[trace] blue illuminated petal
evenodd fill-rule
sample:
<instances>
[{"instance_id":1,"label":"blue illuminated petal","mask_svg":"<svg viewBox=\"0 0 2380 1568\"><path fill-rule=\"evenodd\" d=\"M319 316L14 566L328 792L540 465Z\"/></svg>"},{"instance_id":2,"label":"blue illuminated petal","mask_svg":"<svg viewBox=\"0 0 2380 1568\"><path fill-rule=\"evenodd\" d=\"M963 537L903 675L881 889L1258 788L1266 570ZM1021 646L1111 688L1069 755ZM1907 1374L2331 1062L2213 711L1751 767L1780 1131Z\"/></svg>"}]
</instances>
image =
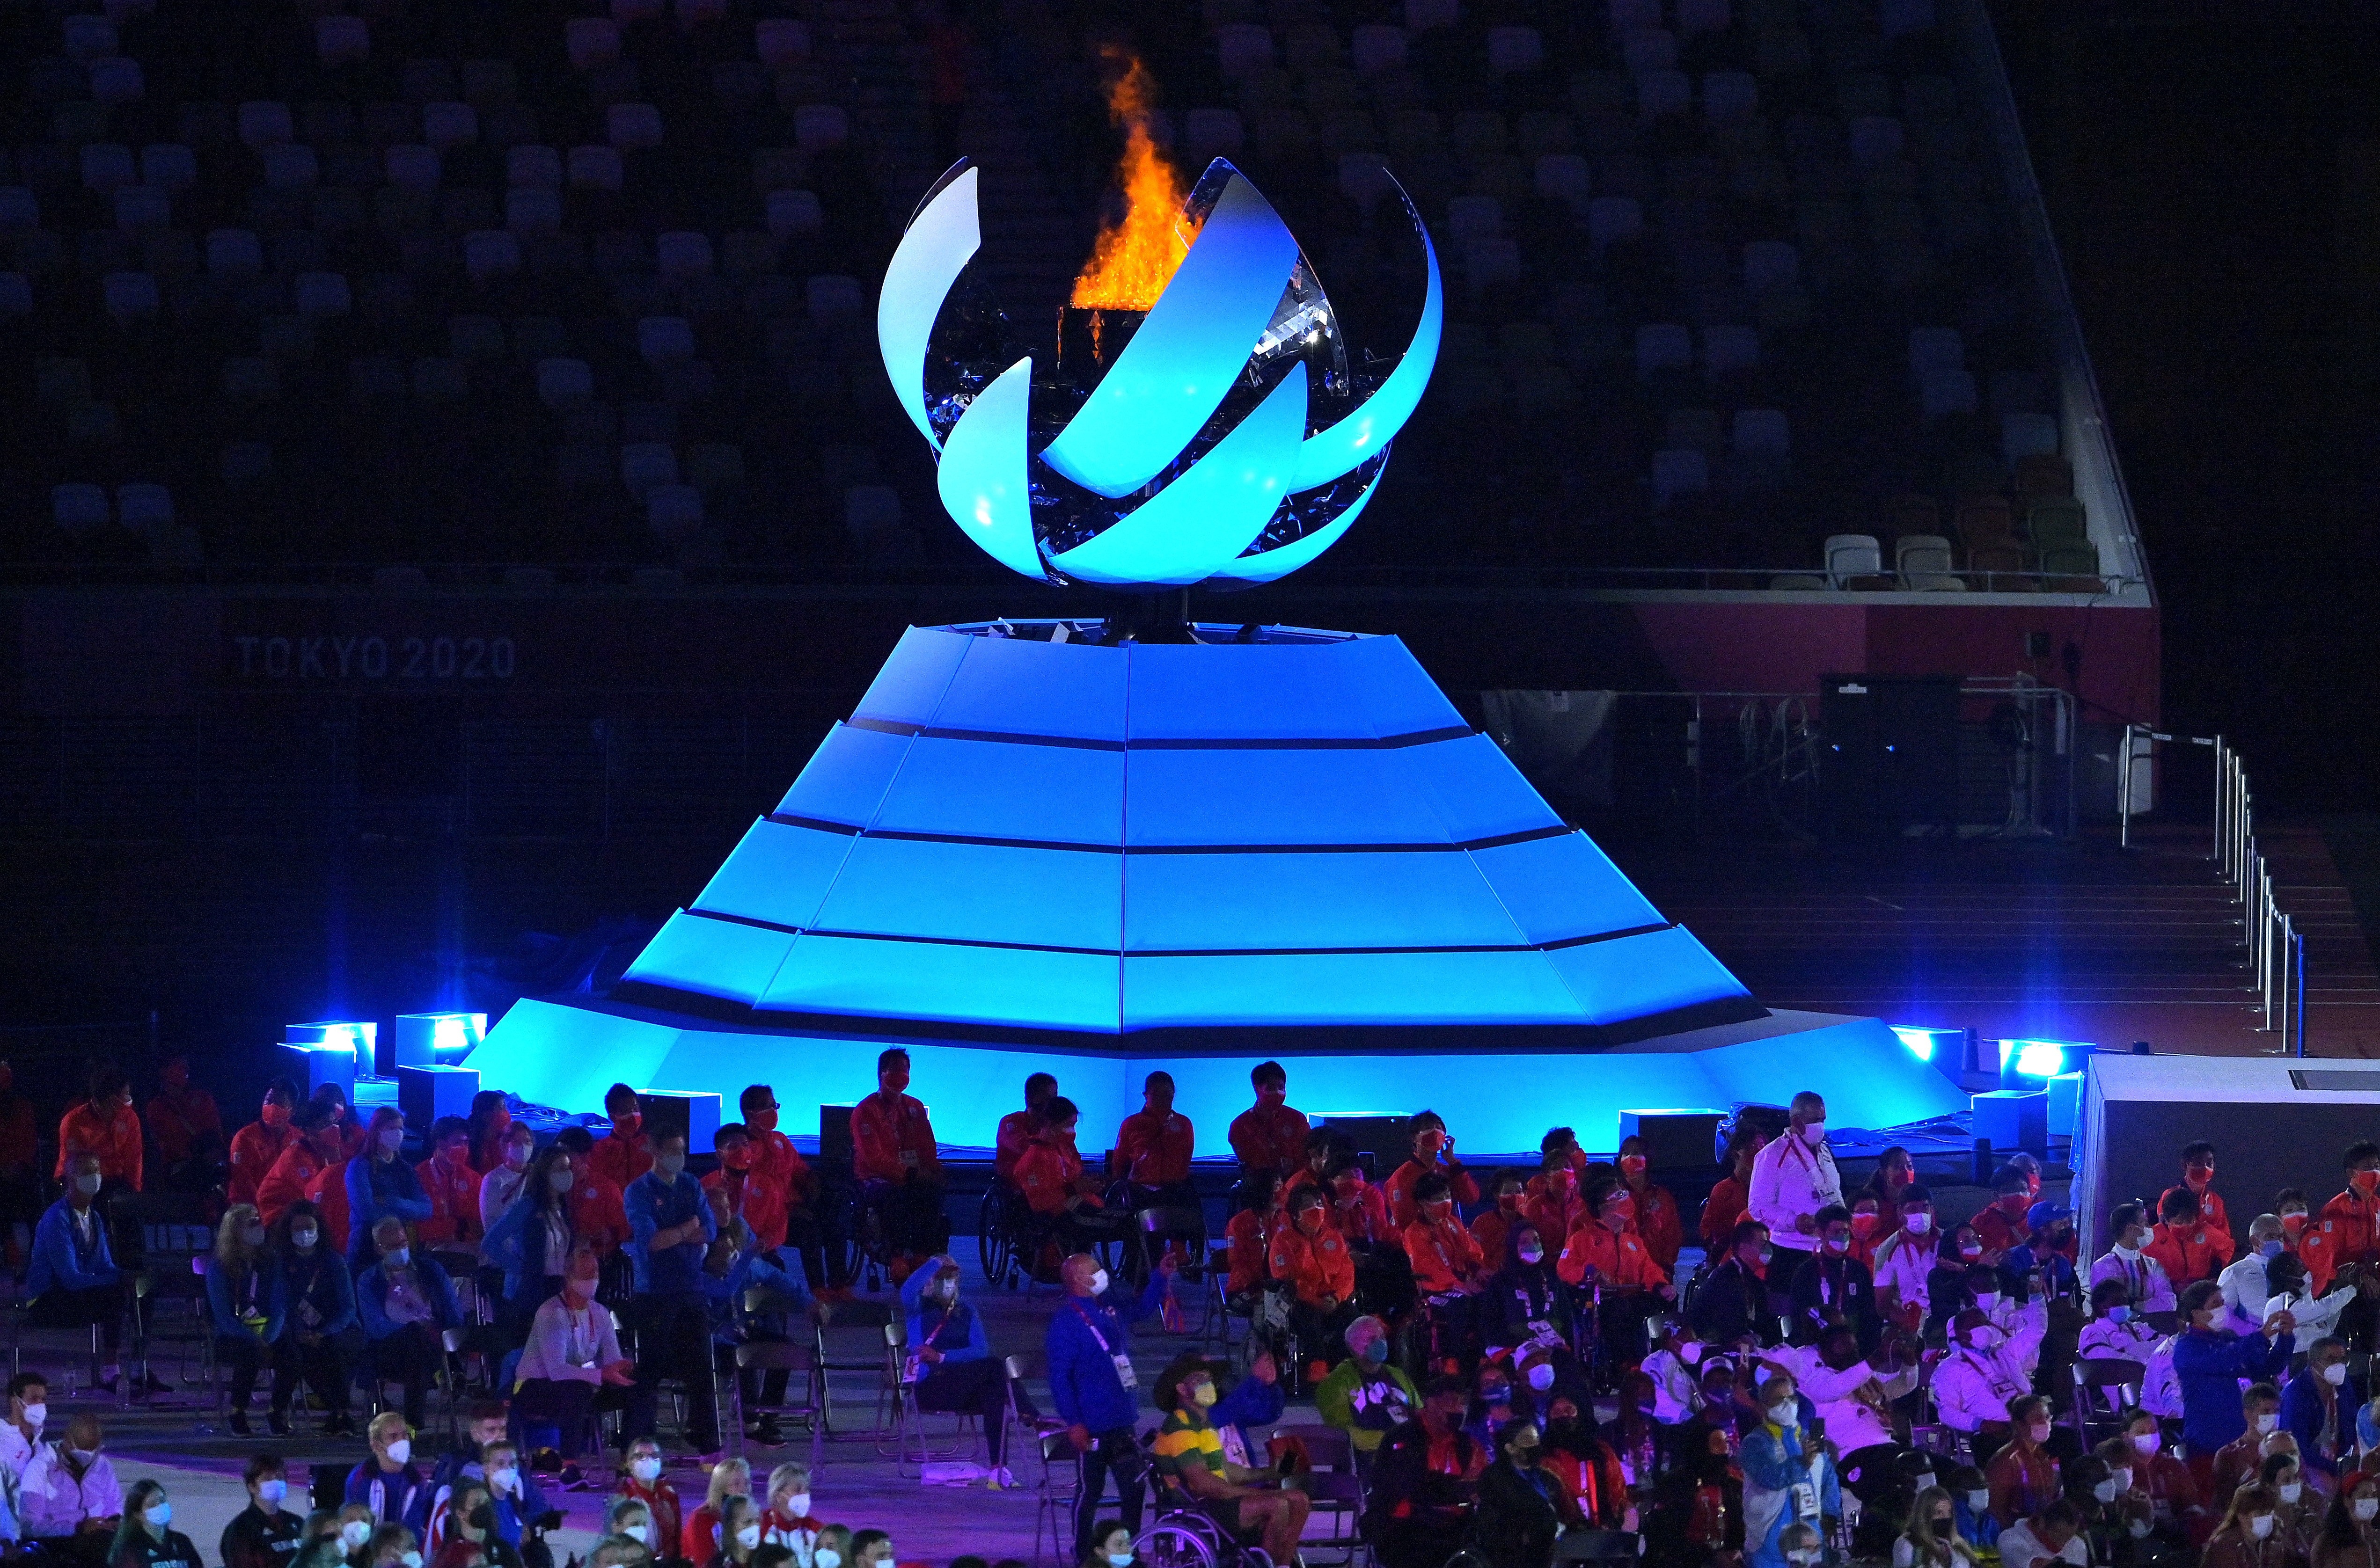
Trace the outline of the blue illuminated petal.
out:
<instances>
[{"instance_id":1,"label":"blue illuminated petal","mask_svg":"<svg viewBox=\"0 0 2380 1568\"><path fill-rule=\"evenodd\" d=\"M938 487L944 507L972 541L1006 567L1036 579L1046 578L1034 538L1026 441L1033 361L1028 355L978 392L951 432L938 469Z\"/></svg>"},{"instance_id":2,"label":"blue illuminated petal","mask_svg":"<svg viewBox=\"0 0 2380 1568\"><path fill-rule=\"evenodd\" d=\"M1385 470L1385 464L1354 500L1330 523L1281 547L1235 559L1216 571L1214 577L1253 585L1269 583L1311 562L1345 533L1367 505Z\"/></svg>"},{"instance_id":3,"label":"blue illuminated petal","mask_svg":"<svg viewBox=\"0 0 2380 1568\"><path fill-rule=\"evenodd\" d=\"M1041 454L1050 466L1076 483L1112 500L1140 489L1175 461L1217 409L1269 323L1298 258L1297 243L1263 196L1243 175L1233 173L1174 276L1087 402Z\"/></svg>"},{"instance_id":4,"label":"blue illuminated petal","mask_svg":"<svg viewBox=\"0 0 2380 1568\"><path fill-rule=\"evenodd\" d=\"M1103 585L1188 585L1211 575L1240 554L1265 529L1285 491L1284 480L1304 428L1306 392L1305 365L1300 360L1255 410L1194 464L1137 509L1089 540L1051 559L1050 566L1076 581Z\"/></svg>"},{"instance_id":5,"label":"blue illuminated petal","mask_svg":"<svg viewBox=\"0 0 2380 1568\"><path fill-rule=\"evenodd\" d=\"M1383 449L1414 413L1432 372L1443 331L1443 297L1439 269L1426 229L1416 221L1427 264L1427 287L1423 309L1412 341L1394 370L1356 410L1304 441L1289 488L1301 492L1344 476ZM1269 575L1245 579L1263 583L1313 558L1337 535L1328 528L1317 532L1330 536L1304 558ZM1307 541L1300 540L1283 549L1294 549Z\"/></svg>"},{"instance_id":6,"label":"blue illuminated petal","mask_svg":"<svg viewBox=\"0 0 2380 1568\"><path fill-rule=\"evenodd\" d=\"M941 308L965 267L981 245L977 205L978 171L971 166L945 184L912 220L886 270L879 301L879 344L891 382L904 408L932 446L940 447L926 409L924 370L929 339Z\"/></svg>"}]
</instances>

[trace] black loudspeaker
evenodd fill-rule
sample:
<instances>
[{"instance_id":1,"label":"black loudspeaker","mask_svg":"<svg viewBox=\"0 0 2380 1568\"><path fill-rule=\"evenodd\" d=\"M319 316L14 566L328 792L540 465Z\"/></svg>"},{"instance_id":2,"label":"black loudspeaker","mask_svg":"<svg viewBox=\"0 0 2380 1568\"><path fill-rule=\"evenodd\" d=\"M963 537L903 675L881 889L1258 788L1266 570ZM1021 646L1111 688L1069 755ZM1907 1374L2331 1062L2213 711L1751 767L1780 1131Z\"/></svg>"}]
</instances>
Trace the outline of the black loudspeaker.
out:
<instances>
[{"instance_id":1,"label":"black loudspeaker","mask_svg":"<svg viewBox=\"0 0 2380 1568\"><path fill-rule=\"evenodd\" d=\"M849 1164L855 1156L855 1144L850 1124L856 1105L847 1104L820 1104L820 1158Z\"/></svg>"},{"instance_id":2,"label":"black loudspeaker","mask_svg":"<svg viewBox=\"0 0 2380 1568\"><path fill-rule=\"evenodd\" d=\"M1619 1117L1619 1129L1623 1140L1631 1135L1642 1138L1649 1168L1706 1170L1711 1164L1720 1125L1727 1117L1723 1111L1621 1111Z\"/></svg>"},{"instance_id":3,"label":"black loudspeaker","mask_svg":"<svg viewBox=\"0 0 2380 1568\"><path fill-rule=\"evenodd\" d=\"M1829 831L1841 838L1898 836L1913 826L1954 830L1958 809L1960 676L1829 675L1822 678L1820 789Z\"/></svg>"},{"instance_id":4,"label":"black loudspeaker","mask_svg":"<svg viewBox=\"0 0 2380 1568\"><path fill-rule=\"evenodd\" d=\"M1412 1156L1412 1136L1407 1128L1409 1118L1397 1116L1323 1116L1321 1127L1350 1140L1359 1153L1371 1156L1378 1179L1383 1179Z\"/></svg>"},{"instance_id":5,"label":"black loudspeaker","mask_svg":"<svg viewBox=\"0 0 2380 1568\"><path fill-rule=\"evenodd\" d=\"M687 1138L689 1153L700 1154L715 1152L715 1138L721 1124L722 1097L717 1093L648 1090L638 1093L645 1135L656 1140L669 1134L683 1134Z\"/></svg>"}]
</instances>

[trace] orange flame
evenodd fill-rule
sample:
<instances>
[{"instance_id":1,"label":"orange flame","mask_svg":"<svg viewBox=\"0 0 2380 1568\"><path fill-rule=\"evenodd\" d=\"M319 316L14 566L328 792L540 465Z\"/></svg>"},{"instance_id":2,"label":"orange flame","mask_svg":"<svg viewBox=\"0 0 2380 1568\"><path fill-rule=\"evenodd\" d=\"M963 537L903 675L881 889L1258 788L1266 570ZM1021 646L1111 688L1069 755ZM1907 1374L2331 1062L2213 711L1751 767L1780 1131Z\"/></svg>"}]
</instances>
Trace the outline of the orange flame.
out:
<instances>
[{"instance_id":1,"label":"orange flame","mask_svg":"<svg viewBox=\"0 0 2380 1568\"><path fill-rule=\"evenodd\" d=\"M1176 171L1159 151L1148 133L1154 85L1143 63L1136 57L1109 92L1111 120L1127 127L1127 140L1115 175L1128 202L1122 222L1102 228L1088 263L1075 281L1070 302L1073 307L1149 310L1186 254L1192 235L1185 233L1183 208L1186 194Z\"/></svg>"}]
</instances>

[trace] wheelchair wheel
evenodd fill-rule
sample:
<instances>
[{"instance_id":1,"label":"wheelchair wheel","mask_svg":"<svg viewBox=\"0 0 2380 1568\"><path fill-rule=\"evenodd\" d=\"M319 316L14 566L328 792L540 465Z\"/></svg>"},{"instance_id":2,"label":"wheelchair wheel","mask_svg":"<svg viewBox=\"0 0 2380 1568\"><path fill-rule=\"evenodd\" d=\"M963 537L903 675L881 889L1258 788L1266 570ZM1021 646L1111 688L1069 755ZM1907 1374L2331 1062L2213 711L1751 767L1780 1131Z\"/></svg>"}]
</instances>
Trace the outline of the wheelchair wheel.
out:
<instances>
[{"instance_id":1,"label":"wheelchair wheel","mask_svg":"<svg viewBox=\"0 0 2380 1568\"><path fill-rule=\"evenodd\" d=\"M987 1282L1013 1287L1017 1248L1010 1229L1009 1206L997 1185L987 1187L978 1209L978 1256Z\"/></svg>"},{"instance_id":2,"label":"wheelchair wheel","mask_svg":"<svg viewBox=\"0 0 2380 1568\"><path fill-rule=\"evenodd\" d=\"M1139 1562L1148 1568L1218 1568L1219 1559L1213 1540L1195 1527L1171 1520L1162 1520L1144 1532L1133 1544Z\"/></svg>"}]
</instances>

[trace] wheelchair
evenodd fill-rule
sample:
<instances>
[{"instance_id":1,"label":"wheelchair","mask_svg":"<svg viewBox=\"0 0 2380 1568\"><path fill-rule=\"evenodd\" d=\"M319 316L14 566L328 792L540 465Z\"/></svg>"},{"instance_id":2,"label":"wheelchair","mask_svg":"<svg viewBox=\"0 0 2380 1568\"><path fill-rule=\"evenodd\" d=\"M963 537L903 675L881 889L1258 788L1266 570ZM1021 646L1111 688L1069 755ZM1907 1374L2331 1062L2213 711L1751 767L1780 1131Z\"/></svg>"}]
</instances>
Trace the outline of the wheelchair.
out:
<instances>
[{"instance_id":1,"label":"wheelchair","mask_svg":"<svg viewBox=\"0 0 2380 1568\"><path fill-rule=\"evenodd\" d=\"M891 1270L893 1254L880 1204L869 1198L863 1183L837 1183L832 1206L826 1211L838 1216L832 1232L844 1248L844 1279L860 1283L870 1293L883 1288ZM947 1251L952 1229L946 1215L939 1215L922 1249L927 1255Z\"/></svg>"},{"instance_id":2,"label":"wheelchair","mask_svg":"<svg viewBox=\"0 0 2380 1568\"><path fill-rule=\"evenodd\" d=\"M1138 1560L1147 1568L1277 1568L1269 1555L1259 1547L1245 1545L1173 1480L1150 1465L1149 1476L1156 1501L1156 1518L1132 1542Z\"/></svg>"},{"instance_id":3,"label":"wheelchair","mask_svg":"<svg viewBox=\"0 0 2380 1568\"><path fill-rule=\"evenodd\" d=\"M1022 1194L1011 1184L995 1177L988 1184L979 1203L978 1220L978 1258L987 1282L1008 1288L1017 1288L1030 1266L1035 1236L1032 1213Z\"/></svg>"}]
</instances>

